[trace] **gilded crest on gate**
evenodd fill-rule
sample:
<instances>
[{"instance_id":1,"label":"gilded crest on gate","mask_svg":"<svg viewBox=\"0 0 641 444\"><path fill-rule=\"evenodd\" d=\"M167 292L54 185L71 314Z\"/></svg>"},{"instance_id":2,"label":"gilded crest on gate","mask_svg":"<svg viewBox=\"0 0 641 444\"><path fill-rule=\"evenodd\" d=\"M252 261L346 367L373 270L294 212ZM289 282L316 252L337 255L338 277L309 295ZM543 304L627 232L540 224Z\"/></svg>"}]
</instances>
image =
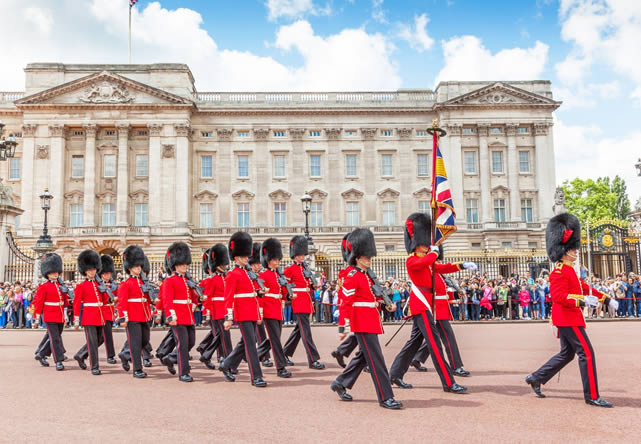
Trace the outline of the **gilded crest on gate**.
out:
<instances>
[{"instance_id":1,"label":"gilded crest on gate","mask_svg":"<svg viewBox=\"0 0 641 444\"><path fill-rule=\"evenodd\" d=\"M599 236L599 243L600 249L606 251L610 251L614 250L615 246L615 239L612 232L609 228L605 228Z\"/></svg>"}]
</instances>

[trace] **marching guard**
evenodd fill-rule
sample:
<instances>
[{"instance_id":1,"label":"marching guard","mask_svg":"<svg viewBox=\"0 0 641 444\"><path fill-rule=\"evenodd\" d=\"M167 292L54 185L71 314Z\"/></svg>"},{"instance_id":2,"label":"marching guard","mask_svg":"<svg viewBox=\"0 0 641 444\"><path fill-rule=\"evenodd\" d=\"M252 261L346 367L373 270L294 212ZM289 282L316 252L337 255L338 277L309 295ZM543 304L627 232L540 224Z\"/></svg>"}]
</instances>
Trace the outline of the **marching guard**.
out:
<instances>
[{"instance_id":1,"label":"marching guard","mask_svg":"<svg viewBox=\"0 0 641 444\"><path fill-rule=\"evenodd\" d=\"M265 291L261 287L258 276L262 269L261 260L261 252L262 244L260 243L254 242L252 248L252 254L249 258L248 263L255 278L257 279L252 279L255 290L257 293L259 305L260 305L261 317L263 316L264 295ZM257 325L256 333L257 345L257 350L261 344L269 344L264 322ZM273 363L269 357L269 353L270 349L269 348L261 355L259 352L259 360L264 367L272 367Z\"/></svg>"},{"instance_id":2,"label":"marching guard","mask_svg":"<svg viewBox=\"0 0 641 444\"><path fill-rule=\"evenodd\" d=\"M196 348L197 352L201 354L199 360L209 368L211 369L215 369L215 365L211 362L211 357L208 358L203 356L204 352L212 343L215 337L215 330L212 321L212 297L211 286L213 282L214 273L209 266L209 257L212 249L211 248L203 252L201 267L204 278L200 281L199 285L203 288L203 294L205 295L205 299L202 304L203 308L203 314L205 321L209 323L210 327L210 330Z\"/></svg>"}]
</instances>

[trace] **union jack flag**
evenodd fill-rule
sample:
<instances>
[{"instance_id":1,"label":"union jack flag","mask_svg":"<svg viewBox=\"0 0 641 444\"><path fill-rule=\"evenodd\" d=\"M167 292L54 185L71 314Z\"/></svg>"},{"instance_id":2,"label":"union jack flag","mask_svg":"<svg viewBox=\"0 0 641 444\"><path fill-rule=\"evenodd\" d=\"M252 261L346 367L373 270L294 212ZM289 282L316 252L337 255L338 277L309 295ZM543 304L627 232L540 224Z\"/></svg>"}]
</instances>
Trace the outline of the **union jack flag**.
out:
<instances>
[{"instance_id":1,"label":"union jack flag","mask_svg":"<svg viewBox=\"0 0 641 444\"><path fill-rule=\"evenodd\" d=\"M130 8L134 6L138 1L139 0L130 0L129 3Z\"/></svg>"},{"instance_id":2,"label":"union jack flag","mask_svg":"<svg viewBox=\"0 0 641 444\"><path fill-rule=\"evenodd\" d=\"M432 189L432 208L436 208L435 227L435 232L434 245L441 245L441 243L457 230L455 219L456 215L453 205L453 202L443 158L438 143L438 136L435 132L433 146L433 166Z\"/></svg>"}]
</instances>

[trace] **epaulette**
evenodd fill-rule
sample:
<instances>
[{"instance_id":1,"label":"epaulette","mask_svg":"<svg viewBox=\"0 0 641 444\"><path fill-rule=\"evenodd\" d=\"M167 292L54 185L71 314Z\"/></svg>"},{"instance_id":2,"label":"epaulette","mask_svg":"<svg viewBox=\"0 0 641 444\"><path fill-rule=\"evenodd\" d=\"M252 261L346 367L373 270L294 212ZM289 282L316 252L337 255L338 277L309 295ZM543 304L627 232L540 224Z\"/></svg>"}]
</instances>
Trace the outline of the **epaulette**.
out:
<instances>
[{"instance_id":1,"label":"epaulette","mask_svg":"<svg viewBox=\"0 0 641 444\"><path fill-rule=\"evenodd\" d=\"M564 262L560 261L555 263L554 272L557 273L562 273L562 269L564 264L562 263Z\"/></svg>"},{"instance_id":2,"label":"epaulette","mask_svg":"<svg viewBox=\"0 0 641 444\"><path fill-rule=\"evenodd\" d=\"M358 270L354 269L349 272L348 277L350 277L356 274L357 271Z\"/></svg>"}]
</instances>

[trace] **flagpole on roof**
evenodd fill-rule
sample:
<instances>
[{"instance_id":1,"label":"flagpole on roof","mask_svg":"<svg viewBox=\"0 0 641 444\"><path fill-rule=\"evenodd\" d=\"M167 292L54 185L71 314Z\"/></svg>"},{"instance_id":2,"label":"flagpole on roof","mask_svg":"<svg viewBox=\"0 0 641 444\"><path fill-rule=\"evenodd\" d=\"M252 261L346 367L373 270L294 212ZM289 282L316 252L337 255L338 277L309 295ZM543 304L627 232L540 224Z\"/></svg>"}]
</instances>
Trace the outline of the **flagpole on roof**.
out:
<instances>
[{"instance_id":1,"label":"flagpole on roof","mask_svg":"<svg viewBox=\"0 0 641 444\"><path fill-rule=\"evenodd\" d=\"M132 63L131 56L131 10L133 6L130 2L129 9L128 32L128 63L130 64Z\"/></svg>"}]
</instances>

